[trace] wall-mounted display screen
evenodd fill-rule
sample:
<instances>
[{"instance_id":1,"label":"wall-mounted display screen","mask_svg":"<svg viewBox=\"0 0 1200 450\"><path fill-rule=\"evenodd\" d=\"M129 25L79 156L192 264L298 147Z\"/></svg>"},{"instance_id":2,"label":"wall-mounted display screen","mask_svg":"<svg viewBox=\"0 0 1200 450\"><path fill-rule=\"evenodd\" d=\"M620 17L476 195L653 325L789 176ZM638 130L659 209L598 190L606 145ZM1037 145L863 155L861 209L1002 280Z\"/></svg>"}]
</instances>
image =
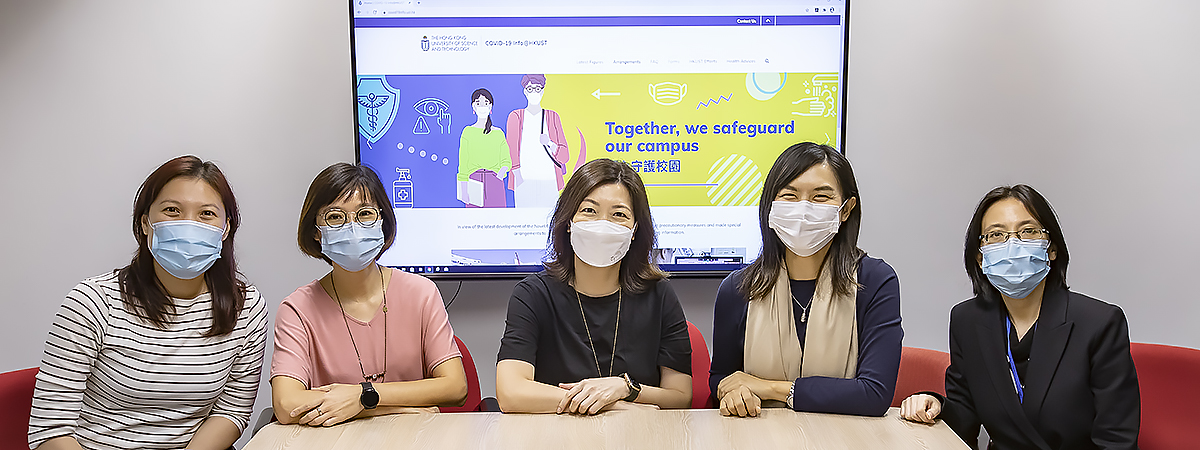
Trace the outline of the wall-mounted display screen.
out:
<instances>
[{"instance_id":1,"label":"wall-mounted display screen","mask_svg":"<svg viewBox=\"0 0 1200 450\"><path fill-rule=\"evenodd\" d=\"M432 275L501 274L539 271L548 245L549 218L562 185L584 162L599 158L623 160L640 174L647 189L658 234L655 256L665 269L674 272L716 272L737 269L757 256L760 245L756 208L764 177L778 154L793 143L811 141L840 147L844 131L845 67L848 31L846 1L639 2L621 1L587 5L559 2L353 0L351 6L358 159L378 172L389 189L399 224L396 244L379 259L385 265Z\"/></svg>"}]
</instances>

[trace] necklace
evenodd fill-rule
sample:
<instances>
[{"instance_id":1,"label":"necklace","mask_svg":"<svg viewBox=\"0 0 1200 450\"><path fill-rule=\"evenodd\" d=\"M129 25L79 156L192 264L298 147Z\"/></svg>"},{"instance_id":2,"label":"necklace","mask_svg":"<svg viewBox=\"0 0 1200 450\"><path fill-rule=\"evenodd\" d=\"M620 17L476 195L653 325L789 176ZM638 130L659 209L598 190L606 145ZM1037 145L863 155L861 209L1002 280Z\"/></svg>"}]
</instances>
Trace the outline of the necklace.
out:
<instances>
[{"instance_id":1,"label":"necklace","mask_svg":"<svg viewBox=\"0 0 1200 450\"><path fill-rule=\"evenodd\" d=\"M381 290L383 294L382 306L382 310L384 317L384 356L383 371L368 375L361 360L361 356L349 327L347 318L336 289L335 277L331 274L330 277L331 286L333 290L335 300L338 304L349 336L355 351L364 381L369 382L377 382L382 381L386 372L387 343L388 339L387 322L386 289L384 285L382 268L378 267L381 280Z\"/></svg>"},{"instance_id":2,"label":"necklace","mask_svg":"<svg viewBox=\"0 0 1200 450\"><path fill-rule=\"evenodd\" d=\"M792 293L792 298L794 302L797 306L801 308L802 312L800 319L800 323L805 323L807 320L809 308L811 307L811 300L808 306L801 305L798 299Z\"/></svg>"},{"instance_id":3,"label":"necklace","mask_svg":"<svg viewBox=\"0 0 1200 450\"><path fill-rule=\"evenodd\" d=\"M598 356L590 333L590 329L587 322L579 292L575 290L577 301L579 305L590 347L592 351L597 370L598 376L604 377L598 361ZM610 367L608 372L608 376L612 377L616 356L615 354L617 342L617 335L619 328L619 322L622 293L620 287L618 290L618 302L616 318L616 323L614 327L614 335L612 356L610 360Z\"/></svg>"}]
</instances>

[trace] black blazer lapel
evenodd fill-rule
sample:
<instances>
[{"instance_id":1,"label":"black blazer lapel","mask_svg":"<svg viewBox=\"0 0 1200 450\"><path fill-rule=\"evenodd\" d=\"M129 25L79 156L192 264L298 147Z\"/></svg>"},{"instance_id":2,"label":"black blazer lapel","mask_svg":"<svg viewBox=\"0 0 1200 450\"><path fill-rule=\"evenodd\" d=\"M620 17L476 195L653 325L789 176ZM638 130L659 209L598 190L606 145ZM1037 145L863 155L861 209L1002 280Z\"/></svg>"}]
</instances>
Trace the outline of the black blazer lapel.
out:
<instances>
[{"instance_id":1,"label":"black blazer lapel","mask_svg":"<svg viewBox=\"0 0 1200 450\"><path fill-rule=\"evenodd\" d=\"M1038 326L1031 351L1024 392L1025 398L1022 407L1031 421L1036 422L1040 421L1040 412L1050 385L1062 358L1074 324L1066 319L1066 314L1068 299L1066 290L1053 288L1046 290L1037 322Z\"/></svg>"},{"instance_id":2,"label":"black blazer lapel","mask_svg":"<svg viewBox=\"0 0 1200 450\"><path fill-rule=\"evenodd\" d=\"M1038 431L1026 415L1016 394L1007 359L1007 352L1004 346L1003 331L997 327L1001 320L1006 320L1007 313L1001 310L993 314L984 314L985 319L977 328L977 334L987 371L1001 404L1014 425L1033 443L1041 450L1050 450L1049 446L1041 437Z\"/></svg>"}]
</instances>

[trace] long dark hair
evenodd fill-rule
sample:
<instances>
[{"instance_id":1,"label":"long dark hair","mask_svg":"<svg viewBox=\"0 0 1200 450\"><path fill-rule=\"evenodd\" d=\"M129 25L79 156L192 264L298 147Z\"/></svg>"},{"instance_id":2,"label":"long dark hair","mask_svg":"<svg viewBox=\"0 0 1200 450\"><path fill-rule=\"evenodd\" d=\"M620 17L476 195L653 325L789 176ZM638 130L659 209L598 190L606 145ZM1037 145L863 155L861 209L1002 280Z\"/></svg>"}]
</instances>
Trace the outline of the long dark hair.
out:
<instances>
[{"instance_id":1,"label":"long dark hair","mask_svg":"<svg viewBox=\"0 0 1200 450\"><path fill-rule=\"evenodd\" d=\"M837 178L843 200L856 199L856 204L840 227L823 262L830 265L833 290L838 294L849 295L857 291L858 286L853 280L853 276L864 253L857 245L861 220L862 202L850 162L833 147L806 142L793 145L780 154L765 179L759 202L759 222L762 239L762 249L759 257L743 270L744 275L738 289L750 299L764 297L773 289L785 264L786 247L769 225L769 217L773 200L785 186L811 168L823 163L829 164Z\"/></svg>"},{"instance_id":2,"label":"long dark hair","mask_svg":"<svg viewBox=\"0 0 1200 450\"><path fill-rule=\"evenodd\" d=\"M492 94L487 89L481 88L474 91L471 96L471 100L472 104L481 96L488 100L494 112L495 103ZM492 127L492 122L489 114L485 122L483 134L489 134Z\"/></svg>"},{"instance_id":3,"label":"long dark hair","mask_svg":"<svg viewBox=\"0 0 1200 450\"><path fill-rule=\"evenodd\" d=\"M211 328L204 333L205 337L221 336L232 332L243 307L247 285L240 279L234 255L234 239L240 223L238 208L233 192L221 170L212 162L206 162L194 156L188 155L175 158L165 163L148 176L139 189L134 203L132 231L138 244L138 250L130 264L116 271L123 303L129 311L162 330L168 325L168 318L175 313L174 306L155 272L153 256L149 248L151 230L144 230L142 218L148 215L153 202L167 183L179 177L201 180L207 183L220 194L228 223L220 257L204 274L206 285L211 295L213 318Z\"/></svg>"},{"instance_id":4,"label":"long dark hair","mask_svg":"<svg viewBox=\"0 0 1200 450\"><path fill-rule=\"evenodd\" d=\"M983 217L989 208L997 202L1004 199L1015 199L1023 204L1025 208L1049 234L1050 246L1049 250L1055 252L1055 257L1050 263L1050 271L1045 280L1047 286L1057 286L1067 290L1066 274L1069 261L1069 256L1064 235L1055 213L1046 199L1032 187L1022 184L1003 186L992 189L979 201L966 232L964 246L964 262L966 271L971 281L974 294L987 300L999 301L1000 295L997 289L989 282L980 265L978 258L980 254Z\"/></svg>"},{"instance_id":5,"label":"long dark hair","mask_svg":"<svg viewBox=\"0 0 1200 450\"><path fill-rule=\"evenodd\" d=\"M297 242L302 252L309 256L323 260L332 266L333 262L323 254L320 243L317 239L320 235L317 226L317 220L320 210L338 200L346 199L356 191L360 192L364 199L374 203L379 209L383 219L382 228L386 239L380 256L393 244L396 233L396 217L390 203L390 198L376 172L368 166L341 162L329 166L320 172L311 183L302 207L297 230Z\"/></svg>"},{"instance_id":6,"label":"long dark hair","mask_svg":"<svg viewBox=\"0 0 1200 450\"><path fill-rule=\"evenodd\" d=\"M574 277L574 263L575 255L568 232L572 219L585 197L598 187L614 183L624 186L631 197L634 220L636 227L630 247L620 264L619 278L622 289L634 293L641 293L647 290L656 282L666 277L665 273L653 263L651 255L656 237L645 188L638 174L626 163L609 159L597 159L584 164L569 179L559 197L552 217L550 235L550 260L544 263L547 272L560 281L567 283Z\"/></svg>"}]
</instances>

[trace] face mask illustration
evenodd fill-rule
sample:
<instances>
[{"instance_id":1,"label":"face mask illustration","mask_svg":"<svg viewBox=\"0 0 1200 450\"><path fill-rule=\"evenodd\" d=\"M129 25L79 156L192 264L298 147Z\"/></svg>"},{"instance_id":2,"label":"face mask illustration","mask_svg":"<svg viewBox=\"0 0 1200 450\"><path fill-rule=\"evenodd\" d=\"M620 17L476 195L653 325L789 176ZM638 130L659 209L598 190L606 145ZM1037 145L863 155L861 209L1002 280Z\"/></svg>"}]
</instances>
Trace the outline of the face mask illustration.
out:
<instances>
[{"instance_id":1,"label":"face mask illustration","mask_svg":"<svg viewBox=\"0 0 1200 450\"><path fill-rule=\"evenodd\" d=\"M649 95L655 103L665 106L669 106L677 104L681 102L687 93L687 85L673 82L662 82L649 85Z\"/></svg>"}]
</instances>

